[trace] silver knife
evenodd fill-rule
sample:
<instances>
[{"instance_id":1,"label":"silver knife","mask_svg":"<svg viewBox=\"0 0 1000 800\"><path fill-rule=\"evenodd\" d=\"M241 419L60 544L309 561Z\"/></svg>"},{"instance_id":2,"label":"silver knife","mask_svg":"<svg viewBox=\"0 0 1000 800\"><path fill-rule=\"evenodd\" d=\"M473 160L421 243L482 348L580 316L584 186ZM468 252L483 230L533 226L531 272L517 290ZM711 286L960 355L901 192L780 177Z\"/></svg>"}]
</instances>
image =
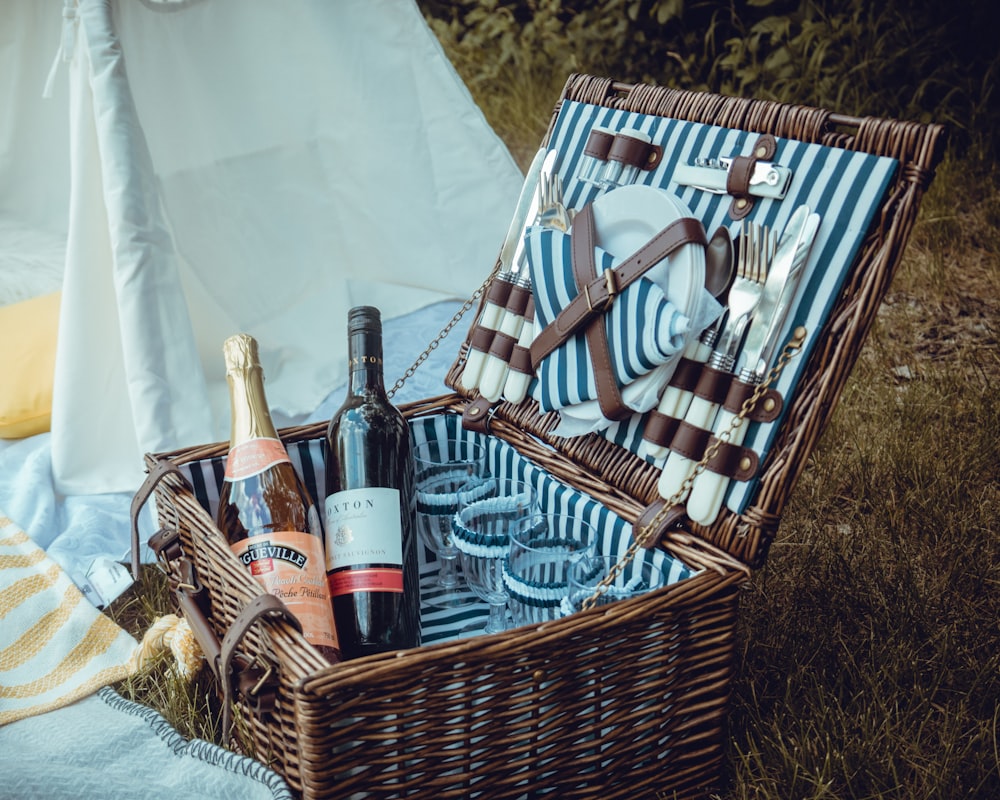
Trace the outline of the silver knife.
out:
<instances>
[{"instance_id":1,"label":"silver knife","mask_svg":"<svg viewBox=\"0 0 1000 800\"><path fill-rule=\"evenodd\" d=\"M541 148L535 156L529 168L524 185L500 255L501 262L506 269L515 274L519 272L524 250L524 236L528 228L534 223L539 205L540 177L542 173L552 173L557 156L556 150ZM527 191L530 185L531 191Z\"/></svg>"},{"instance_id":2,"label":"silver knife","mask_svg":"<svg viewBox=\"0 0 1000 800\"><path fill-rule=\"evenodd\" d=\"M819 215L811 212L807 206L803 205L797 208L784 229L758 305L752 323L742 347L741 358L743 366L740 372L740 379L752 383L759 383L762 379L794 295L819 224Z\"/></svg>"},{"instance_id":3,"label":"silver knife","mask_svg":"<svg viewBox=\"0 0 1000 800\"><path fill-rule=\"evenodd\" d=\"M762 382L788 314L819 226L820 217L804 205L796 209L783 232L755 317L744 343L742 354L744 365L740 372L740 379L748 383L755 384ZM711 525L719 514L730 478L707 470L696 476L687 503L687 512L690 519L702 525ZM737 414L720 408L714 427L715 435L729 429ZM745 421L731 432L729 443L735 446L742 445L748 425Z\"/></svg>"}]
</instances>

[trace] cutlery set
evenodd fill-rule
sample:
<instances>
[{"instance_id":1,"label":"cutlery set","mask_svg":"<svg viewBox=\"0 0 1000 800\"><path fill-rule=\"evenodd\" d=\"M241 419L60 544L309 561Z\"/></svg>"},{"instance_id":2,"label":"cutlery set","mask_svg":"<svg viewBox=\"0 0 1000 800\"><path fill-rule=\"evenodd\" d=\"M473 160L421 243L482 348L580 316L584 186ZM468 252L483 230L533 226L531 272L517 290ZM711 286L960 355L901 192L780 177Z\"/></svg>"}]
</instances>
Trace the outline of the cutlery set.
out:
<instances>
[{"instance_id":1,"label":"cutlery set","mask_svg":"<svg viewBox=\"0 0 1000 800\"><path fill-rule=\"evenodd\" d=\"M727 227L718 228L706 249L706 287L723 307L723 315L688 340L655 409L645 415L639 455L664 462L657 489L663 499L686 503L687 515L695 522L709 526L717 517L732 479L746 480L754 475L760 459L754 451L742 447L749 421L772 421L780 413L781 397L770 388L761 409L752 408L761 393L754 390L766 380L821 220L805 205L798 206L779 235L768 227L742 219L735 243ZM562 201L562 180L556 170L556 151L542 147L530 164L500 255L498 271L487 292L471 334L460 385L492 403L503 399L516 404L526 398L535 372L529 348L539 332L525 254L525 236L532 225L568 232L575 214ZM663 154L646 133L630 127L618 132L597 126L591 130L577 171L577 180L603 191L636 181L641 169L652 169ZM702 158L674 167L673 182L712 194L728 194L735 158ZM791 182L792 170L770 161L744 158L741 165L748 194L763 198L783 199Z\"/></svg>"}]
</instances>

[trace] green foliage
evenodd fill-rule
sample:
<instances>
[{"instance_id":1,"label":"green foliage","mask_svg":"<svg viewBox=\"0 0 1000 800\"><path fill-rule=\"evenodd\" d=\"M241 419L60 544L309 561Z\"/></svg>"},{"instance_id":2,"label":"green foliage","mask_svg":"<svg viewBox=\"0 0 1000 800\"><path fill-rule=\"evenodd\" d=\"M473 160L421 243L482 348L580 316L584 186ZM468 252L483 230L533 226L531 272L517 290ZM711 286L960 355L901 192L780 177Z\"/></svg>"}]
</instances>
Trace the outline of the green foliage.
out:
<instances>
[{"instance_id":1,"label":"green foliage","mask_svg":"<svg viewBox=\"0 0 1000 800\"><path fill-rule=\"evenodd\" d=\"M992 87L1000 72L1000 57L991 28L992 10L986 0L963 0L945 5L935 0L730 0L595 0L461 0L451 3L423 0L421 4L435 33L477 98L500 91L504 84L532 83L546 90L560 87L571 72L583 72L696 90L814 105L845 114L885 116L946 123L953 129L953 146L962 151L975 144L995 153L1000 119Z\"/></svg>"}]
</instances>

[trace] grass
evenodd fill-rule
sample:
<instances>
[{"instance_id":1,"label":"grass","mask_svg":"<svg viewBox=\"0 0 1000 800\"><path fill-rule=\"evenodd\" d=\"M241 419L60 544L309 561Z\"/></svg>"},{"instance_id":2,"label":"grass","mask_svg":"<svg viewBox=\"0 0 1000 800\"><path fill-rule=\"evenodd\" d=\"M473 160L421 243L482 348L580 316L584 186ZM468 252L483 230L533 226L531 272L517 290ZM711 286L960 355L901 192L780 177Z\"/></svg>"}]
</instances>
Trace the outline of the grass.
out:
<instances>
[{"instance_id":1,"label":"grass","mask_svg":"<svg viewBox=\"0 0 1000 800\"><path fill-rule=\"evenodd\" d=\"M717 800L961 800L1000 797L1000 557L998 464L1000 460L1000 360L996 336L1000 291L1000 194L995 163L972 150L961 157L949 153L926 198L903 262L829 426L795 489L766 566L755 573L743 590L728 750ZM523 167L542 137L563 77L513 70L475 91L483 110ZM185 736L216 737L217 704L205 677L192 688L172 677L166 660L119 689L159 709ZM140 585L112 610L137 635L170 606L156 571L147 570Z\"/></svg>"}]
</instances>

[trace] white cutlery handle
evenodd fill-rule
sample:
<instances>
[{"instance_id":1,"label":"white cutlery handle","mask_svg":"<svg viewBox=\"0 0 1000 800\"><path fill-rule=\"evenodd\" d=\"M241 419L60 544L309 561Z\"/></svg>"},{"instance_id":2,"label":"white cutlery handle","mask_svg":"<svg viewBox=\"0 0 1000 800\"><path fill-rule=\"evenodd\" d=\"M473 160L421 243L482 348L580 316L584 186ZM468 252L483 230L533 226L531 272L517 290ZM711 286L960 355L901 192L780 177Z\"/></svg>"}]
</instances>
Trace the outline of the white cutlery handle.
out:
<instances>
[{"instance_id":1,"label":"white cutlery handle","mask_svg":"<svg viewBox=\"0 0 1000 800\"><path fill-rule=\"evenodd\" d=\"M488 354L484 364L479 386L480 395L492 402L499 400L502 394L508 370L507 362L497 356ZM504 313L497 331L518 339L523 324L523 317L517 313L509 310Z\"/></svg>"},{"instance_id":2,"label":"white cutlery handle","mask_svg":"<svg viewBox=\"0 0 1000 800\"><path fill-rule=\"evenodd\" d=\"M503 392L504 399L514 404L518 404L525 399L532 375L513 369L509 369ZM534 320L526 320L521 328L518 341L518 347L529 349L535 335L535 327Z\"/></svg>"},{"instance_id":3,"label":"white cutlery handle","mask_svg":"<svg viewBox=\"0 0 1000 800\"><path fill-rule=\"evenodd\" d=\"M691 520L702 525L710 525L715 521L721 508L730 480L727 476L706 470L695 478L687 504L687 513ZM716 435L727 430L738 415L722 408L719 414L713 430ZM733 430L728 441L730 445L741 446L744 440L750 422L745 418L741 425Z\"/></svg>"},{"instance_id":4,"label":"white cutlery handle","mask_svg":"<svg viewBox=\"0 0 1000 800\"><path fill-rule=\"evenodd\" d=\"M680 490L682 485L696 463L675 451L671 451L665 463L658 482L658 488L660 496L665 499L669 499ZM685 421L694 426L707 430L711 428L719 407L718 405L696 395L692 395L690 405L684 417Z\"/></svg>"},{"instance_id":5,"label":"white cutlery handle","mask_svg":"<svg viewBox=\"0 0 1000 800\"><path fill-rule=\"evenodd\" d=\"M668 385L665 389L656 409L666 416L679 419L684 417L689 407L693 393L675 386ZM683 353L683 357L698 363L706 363L712 351L712 347L695 338L688 342ZM668 447L644 439L640 446L640 455L646 455L656 459L667 457L670 452Z\"/></svg>"},{"instance_id":6,"label":"white cutlery handle","mask_svg":"<svg viewBox=\"0 0 1000 800\"><path fill-rule=\"evenodd\" d=\"M481 378L483 365L486 358L486 352L470 348L466 358L466 362L460 378L463 387L468 391L478 388ZM487 301L484 306L479 319L476 324L479 328L495 331L503 313L503 307L495 303Z\"/></svg>"}]
</instances>

